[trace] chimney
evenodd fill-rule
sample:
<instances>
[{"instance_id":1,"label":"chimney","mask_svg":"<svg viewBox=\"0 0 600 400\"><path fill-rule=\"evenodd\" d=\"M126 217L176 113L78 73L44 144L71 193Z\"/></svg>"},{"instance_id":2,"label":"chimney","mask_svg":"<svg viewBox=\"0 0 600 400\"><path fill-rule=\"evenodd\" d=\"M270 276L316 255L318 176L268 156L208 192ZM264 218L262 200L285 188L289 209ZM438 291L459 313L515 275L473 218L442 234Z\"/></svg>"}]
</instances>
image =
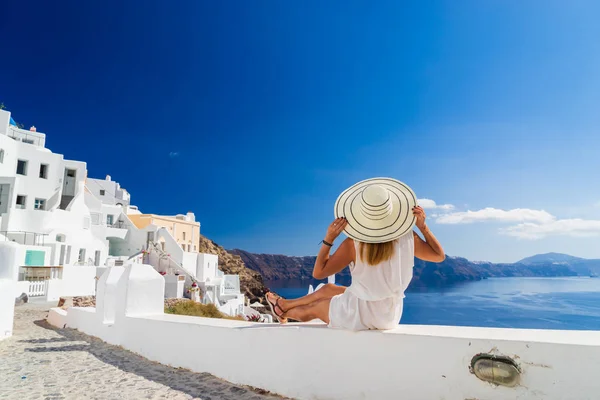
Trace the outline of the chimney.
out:
<instances>
[{"instance_id":1,"label":"chimney","mask_svg":"<svg viewBox=\"0 0 600 400\"><path fill-rule=\"evenodd\" d=\"M106 175L106 181L111 181L111 176L110 175Z\"/></svg>"},{"instance_id":2,"label":"chimney","mask_svg":"<svg viewBox=\"0 0 600 400\"><path fill-rule=\"evenodd\" d=\"M192 212L190 210L187 214L187 218L186 219L190 222L196 222L195 219L195 214Z\"/></svg>"},{"instance_id":3,"label":"chimney","mask_svg":"<svg viewBox=\"0 0 600 400\"><path fill-rule=\"evenodd\" d=\"M37 130L38 129L34 126L31 126L30 129L31 132L36 132Z\"/></svg>"}]
</instances>

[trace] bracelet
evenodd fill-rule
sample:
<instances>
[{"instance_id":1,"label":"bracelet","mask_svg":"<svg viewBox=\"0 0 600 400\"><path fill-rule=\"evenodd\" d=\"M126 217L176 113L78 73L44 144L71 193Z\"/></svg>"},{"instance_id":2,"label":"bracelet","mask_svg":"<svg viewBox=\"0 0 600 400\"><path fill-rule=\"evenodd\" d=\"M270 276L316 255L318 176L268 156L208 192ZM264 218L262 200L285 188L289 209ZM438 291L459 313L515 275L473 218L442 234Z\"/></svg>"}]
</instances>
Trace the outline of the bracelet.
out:
<instances>
[{"instance_id":1,"label":"bracelet","mask_svg":"<svg viewBox=\"0 0 600 400\"><path fill-rule=\"evenodd\" d=\"M321 243L329 247L332 247L333 245L333 244L328 242L324 240L322 240Z\"/></svg>"}]
</instances>

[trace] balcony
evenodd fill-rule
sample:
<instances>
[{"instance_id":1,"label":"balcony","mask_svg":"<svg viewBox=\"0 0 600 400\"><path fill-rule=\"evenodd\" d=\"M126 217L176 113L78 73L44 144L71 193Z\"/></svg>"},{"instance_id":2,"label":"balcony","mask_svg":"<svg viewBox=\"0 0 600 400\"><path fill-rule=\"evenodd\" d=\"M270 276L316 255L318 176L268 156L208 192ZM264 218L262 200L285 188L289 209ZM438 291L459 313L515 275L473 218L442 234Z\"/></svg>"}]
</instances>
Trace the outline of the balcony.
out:
<instances>
[{"instance_id":1,"label":"balcony","mask_svg":"<svg viewBox=\"0 0 600 400\"><path fill-rule=\"evenodd\" d=\"M128 225L125 221L117 220L116 222L110 225L107 225L106 237L116 238L124 240L126 238L128 231Z\"/></svg>"},{"instance_id":2,"label":"balcony","mask_svg":"<svg viewBox=\"0 0 600 400\"><path fill-rule=\"evenodd\" d=\"M45 134L26 130L17 128L10 126L6 136L18 141L40 147L45 147Z\"/></svg>"},{"instance_id":3,"label":"balcony","mask_svg":"<svg viewBox=\"0 0 600 400\"><path fill-rule=\"evenodd\" d=\"M44 234L35 232L19 231L0 231L0 235L2 235L4 241L11 241L22 245L39 246L44 246L48 234Z\"/></svg>"}]
</instances>

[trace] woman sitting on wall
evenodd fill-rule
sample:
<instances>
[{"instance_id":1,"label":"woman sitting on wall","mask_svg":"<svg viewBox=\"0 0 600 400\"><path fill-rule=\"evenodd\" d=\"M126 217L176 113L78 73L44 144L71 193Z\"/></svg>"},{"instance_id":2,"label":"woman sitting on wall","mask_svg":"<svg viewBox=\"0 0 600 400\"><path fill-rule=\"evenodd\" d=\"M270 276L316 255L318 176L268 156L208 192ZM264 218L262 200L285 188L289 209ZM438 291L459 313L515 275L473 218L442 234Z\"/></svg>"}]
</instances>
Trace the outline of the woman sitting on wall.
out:
<instances>
[{"instance_id":1,"label":"woman sitting on wall","mask_svg":"<svg viewBox=\"0 0 600 400\"><path fill-rule=\"evenodd\" d=\"M351 285L346 287L329 284L306 296L292 300L284 299L273 293L267 293L267 300L273 313L281 323L286 323L288 318L299 321L322 320L331 327L353 330L382 329L392 329L398 324L402 314L404 293L413 276L414 257L430 262L442 262L445 257L442 247L426 225L425 211L418 205L414 192L402 182L388 178L376 178L357 183L342 193L335 203L335 219L328 229L315 263L313 273L314 278L323 279L339 272L349 265L352 279ZM330 257L330 249L341 232L349 236ZM415 224L425 239L424 240L412 229Z\"/></svg>"}]
</instances>

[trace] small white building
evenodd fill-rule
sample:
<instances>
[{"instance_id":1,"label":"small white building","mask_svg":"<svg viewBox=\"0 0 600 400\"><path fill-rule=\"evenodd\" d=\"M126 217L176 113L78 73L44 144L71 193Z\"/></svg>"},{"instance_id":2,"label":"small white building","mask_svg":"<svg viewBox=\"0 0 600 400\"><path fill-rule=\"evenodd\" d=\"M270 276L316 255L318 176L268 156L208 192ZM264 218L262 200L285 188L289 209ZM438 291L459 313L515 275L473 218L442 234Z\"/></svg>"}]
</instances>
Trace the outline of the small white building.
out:
<instances>
[{"instance_id":1,"label":"small white building","mask_svg":"<svg viewBox=\"0 0 600 400\"><path fill-rule=\"evenodd\" d=\"M96 198L100 199L103 204L109 205L122 206L125 210L130 204L130 195L127 190L121 187L119 183L112 180L111 175L106 175L105 180L88 178L87 181L87 186L90 191Z\"/></svg>"},{"instance_id":2,"label":"small white building","mask_svg":"<svg viewBox=\"0 0 600 400\"><path fill-rule=\"evenodd\" d=\"M94 288L95 266L102 265L109 252L106 239L95 235L92 229L92 217L84 199L86 173L85 162L66 160L62 154L54 153L45 147L46 135L33 130L27 131L12 125L9 111L0 110L0 241L17 243L15 266L0 265L0 268L15 268L19 282L17 290L33 295L54 297L62 295L80 295L93 294Z\"/></svg>"},{"instance_id":3,"label":"small white building","mask_svg":"<svg viewBox=\"0 0 600 400\"><path fill-rule=\"evenodd\" d=\"M241 292L239 275L227 275L218 269L218 255L201 253L198 257L198 263L196 273L196 278L199 286L202 292L202 303L207 304L214 304L222 312L232 316L241 315L245 315L244 309L245 297Z\"/></svg>"}]
</instances>

